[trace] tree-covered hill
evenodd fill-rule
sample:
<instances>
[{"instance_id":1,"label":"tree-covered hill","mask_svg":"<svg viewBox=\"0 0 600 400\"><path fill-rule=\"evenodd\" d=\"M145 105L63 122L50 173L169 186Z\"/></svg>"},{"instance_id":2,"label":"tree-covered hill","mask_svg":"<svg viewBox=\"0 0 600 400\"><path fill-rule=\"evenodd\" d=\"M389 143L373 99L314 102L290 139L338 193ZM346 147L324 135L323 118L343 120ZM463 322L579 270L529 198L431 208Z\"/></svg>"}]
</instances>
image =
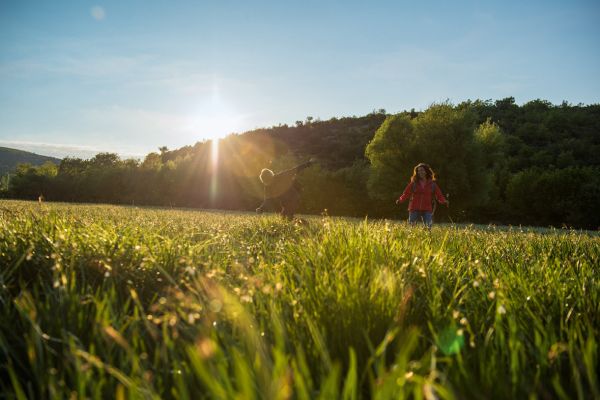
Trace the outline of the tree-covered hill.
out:
<instances>
[{"instance_id":1,"label":"tree-covered hill","mask_svg":"<svg viewBox=\"0 0 600 400\"><path fill-rule=\"evenodd\" d=\"M51 162L57 165L60 164L61 160L57 158L40 155L25 151L4 147L0 147L0 175L3 175L14 170L18 164L22 164L26 163L34 165L41 165L47 162Z\"/></svg>"},{"instance_id":2,"label":"tree-covered hill","mask_svg":"<svg viewBox=\"0 0 600 400\"><path fill-rule=\"evenodd\" d=\"M469 101L454 105L450 103L435 104L422 111L405 111L389 115L383 109L360 117L333 118L325 121L308 117L292 126L280 125L231 135L214 143L206 141L172 150L165 147L147 155L143 161L121 159L115 154L102 153L89 160L69 158L62 160L58 167L20 167L5 195L18 198L36 198L41 193L50 200L138 204L245 210L254 210L260 203L263 190L257 177L263 167L268 167L277 172L311 158L318 162L301 173L297 179L303 188L301 212L334 215L405 218L406 206L399 208L393 203L410 179L413 166L420 162L428 162L436 172L440 188L452 196L452 209L440 208L435 217L439 221L568 226L595 228L600 227L600 214L594 211L600 201L600 105L555 105L543 100L535 100L518 106L513 97L495 101Z\"/></svg>"}]
</instances>

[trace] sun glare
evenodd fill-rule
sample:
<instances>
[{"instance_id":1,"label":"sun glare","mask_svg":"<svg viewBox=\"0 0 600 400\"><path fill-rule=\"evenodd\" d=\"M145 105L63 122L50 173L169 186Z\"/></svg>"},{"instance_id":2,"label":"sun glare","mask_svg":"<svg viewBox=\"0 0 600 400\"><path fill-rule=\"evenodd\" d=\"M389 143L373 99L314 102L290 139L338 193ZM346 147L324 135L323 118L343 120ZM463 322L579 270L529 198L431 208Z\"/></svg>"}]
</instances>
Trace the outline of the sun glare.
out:
<instances>
[{"instance_id":1,"label":"sun glare","mask_svg":"<svg viewBox=\"0 0 600 400\"><path fill-rule=\"evenodd\" d=\"M218 163L219 151L219 143L220 139L213 139L211 143L211 164L212 168L216 168Z\"/></svg>"},{"instance_id":2,"label":"sun glare","mask_svg":"<svg viewBox=\"0 0 600 400\"><path fill-rule=\"evenodd\" d=\"M220 139L216 138L212 139L211 148L211 176L210 193L210 197L213 202L216 198L218 190L218 179L217 175L219 154L219 145Z\"/></svg>"},{"instance_id":3,"label":"sun glare","mask_svg":"<svg viewBox=\"0 0 600 400\"><path fill-rule=\"evenodd\" d=\"M237 111L233 105L224 99L218 85L214 83L211 95L209 98L199 102L192 111L192 115L189 120L189 125L187 128L191 131L200 139L211 139L222 138L232 133L238 133L244 128L243 124L245 116Z\"/></svg>"}]
</instances>

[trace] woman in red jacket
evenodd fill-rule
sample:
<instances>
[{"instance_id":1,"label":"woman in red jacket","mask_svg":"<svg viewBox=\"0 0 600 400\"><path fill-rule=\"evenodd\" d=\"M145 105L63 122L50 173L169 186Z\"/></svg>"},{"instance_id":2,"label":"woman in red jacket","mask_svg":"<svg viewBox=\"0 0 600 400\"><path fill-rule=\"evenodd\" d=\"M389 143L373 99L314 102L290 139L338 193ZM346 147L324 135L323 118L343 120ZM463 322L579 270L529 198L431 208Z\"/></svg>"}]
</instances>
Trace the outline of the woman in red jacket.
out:
<instances>
[{"instance_id":1,"label":"woman in red jacket","mask_svg":"<svg viewBox=\"0 0 600 400\"><path fill-rule=\"evenodd\" d=\"M409 213L409 223L414 224L421 220L426 226L431 227L432 223L433 209L433 198L434 194L438 202L447 206L449 202L443 195L435 179L435 175L430 166L424 163L421 163L414 167L413 174L410 181L401 196L396 200L396 204L399 204L410 198L408 207Z\"/></svg>"}]
</instances>

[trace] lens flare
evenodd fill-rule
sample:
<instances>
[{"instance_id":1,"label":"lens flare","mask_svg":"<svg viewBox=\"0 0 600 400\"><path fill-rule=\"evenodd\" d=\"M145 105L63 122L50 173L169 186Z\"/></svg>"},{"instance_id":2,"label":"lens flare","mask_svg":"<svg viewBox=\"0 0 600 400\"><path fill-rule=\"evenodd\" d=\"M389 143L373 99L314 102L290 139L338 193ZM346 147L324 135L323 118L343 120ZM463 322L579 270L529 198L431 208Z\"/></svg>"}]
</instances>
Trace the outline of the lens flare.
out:
<instances>
[{"instance_id":1,"label":"lens flare","mask_svg":"<svg viewBox=\"0 0 600 400\"><path fill-rule=\"evenodd\" d=\"M94 19L98 21L104 20L106 16L106 13L103 7L99 6L94 6L90 11L91 14Z\"/></svg>"}]
</instances>

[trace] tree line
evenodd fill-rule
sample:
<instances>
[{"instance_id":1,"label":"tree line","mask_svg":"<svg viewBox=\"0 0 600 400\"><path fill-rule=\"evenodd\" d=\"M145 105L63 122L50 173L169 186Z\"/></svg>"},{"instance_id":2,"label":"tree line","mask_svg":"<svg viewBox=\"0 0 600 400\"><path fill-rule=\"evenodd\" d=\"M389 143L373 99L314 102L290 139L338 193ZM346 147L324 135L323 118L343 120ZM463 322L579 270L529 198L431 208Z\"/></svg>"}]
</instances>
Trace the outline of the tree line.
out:
<instances>
[{"instance_id":1,"label":"tree line","mask_svg":"<svg viewBox=\"0 0 600 400\"><path fill-rule=\"evenodd\" d=\"M260 203L262 188L257 177L262 168L268 167L276 171L290 167L309 158L315 158L317 163L302 172L298 178L303 189L302 212L362 217L405 218L405 206L399 208L393 203L409 180L413 166L426 161L435 170L441 190L450 195L451 207L447 209L438 208L435 220L442 221L549 226L567 226L596 229L600 226L600 214L594 209L600 202L600 105L552 104L543 100L535 100L519 106L512 97L501 100L469 101L455 105L450 103L435 104L423 111L411 110L393 114L380 109L361 117L334 118L324 121L308 117L292 126L282 125L231 135L216 142L205 141L173 150L163 147L140 160L122 160L116 154L101 153L90 159L66 158L59 165L47 164L42 166L20 165L5 186L3 195L16 198L37 198L40 194L52 201L88 202L242 210L252 210Z\"/></svg>"}]
</instances>

